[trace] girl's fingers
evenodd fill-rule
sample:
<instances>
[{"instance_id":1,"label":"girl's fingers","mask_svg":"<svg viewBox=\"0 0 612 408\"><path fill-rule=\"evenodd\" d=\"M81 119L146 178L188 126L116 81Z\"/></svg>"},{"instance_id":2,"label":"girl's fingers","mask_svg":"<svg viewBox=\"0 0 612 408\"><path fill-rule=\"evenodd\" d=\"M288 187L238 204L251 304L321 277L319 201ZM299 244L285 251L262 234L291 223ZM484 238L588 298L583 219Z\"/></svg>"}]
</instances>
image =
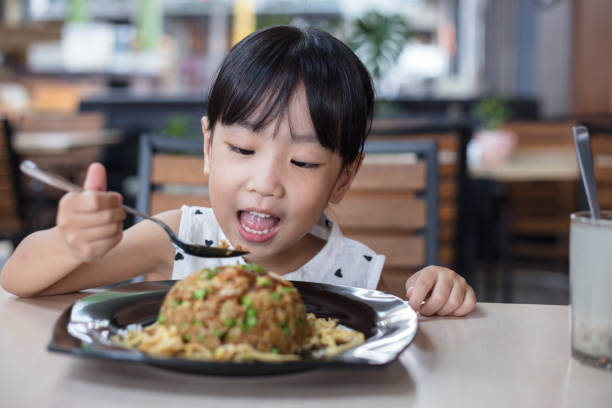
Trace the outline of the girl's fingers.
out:
<instances>
[{"instance_id":1,"label":"girl's fingers","mask_svg":"<svg viewBox=\"0 0 612 408\"><path fill-rule=\"evenodd\" d=\"M121 194L114 192L85 191L81 193L71 192L66 194L60 199L59 206L60 212L75 213L90 213L106 209L117 207L121 204L122 200Z\"/></svg>"},{"instance_id":2,"label":"girl's fingers","mask_svg":"<svg viewBox=\"0 0 612 408\"><path fill-rule=\"evenodd\" d=\"M62 227L68 226L71 229L86 229L121 222L125 219L125 211L121 208L114 208L100 211L96 213L74 213L60 221L58 216L58 224Z\"/></svg>"},{"instance_id":3,"label":"girl's fingers","mask_svg":"<svg viewBox=\"0 0 612 408\"><path fill-rule=\"evenodd\" d=\"M419 311L421 304L431 290L435 283L436 279L435 275L429 274L424 273L419 276L414 285L412 293L409 297L408 302L414 311Z\"/></svg>"},{"instance_id":4,"label":"girl's fingers","mask_svg":"<svg viewBox=\"0 0 612 408\"><path fill-rule=\"evenodd\" d=\"M439 311L446 303L448 299L452 289L453 285L453 281L445 279L438 279L435 283L434 288L429 298L424 305L420 308L420 313L424 315L432 315Z\"/></svg>"},{"instance_id":5,"label":"girl's fingers","mask_svg":"<svg viewBox=\"0 0 612 408\"><path fill-rule=\"evenodd\" d=\"M92 213L107 209L118 207L122 201L122 197L119 193L113 192L86 191L81 194L75 208L75 212L82 213Z\"/></svg>"},{"instance_id":6,"label":"girl's fingers","mask_svg":"<svg viewBox=\"0 0 612 408\"><path fill-rule=\"evenodd\" d=\"M468 285L462 305L452 313L455 316L463 316L467 314L475 308L476 302L476 298L474 290Z\"/></svg>"},{"instance_id":7,"label":"girl's fingers","mask_svg":"<svg viewBox=\"0 0 612 408\"><path fill-rule=\"evenodd\" d=\"M115 223L107 224L100 226L95 226L91 228L73 229L69 230L64 233L64 238L67 244L72 247L80 250L90 245L96 241L103 240L115 237L117 235L121 234L123 225L119 222Z\"/></svg>"},{"instance_id":8,"label":"girl's fingers","mask_svg":"<svg viewBox=\"0 0 612 408\"><path fill-rule=\"evenodd\" d=\"M82 231L82 239L86 242L91 242L99 240L102 240L113 237L121 232L123 228L123 224L119 222L107 224L86 229Z\"/></svg>"},{"instance_id":9,"label":"girl's fingers","mask_svg":"<svg viewBox=\"0 0 612 408\"><path fill-rule=\"evenodd\" d=\"M438 310L437 314L443 316L448 315L454 312L463 304L465 297L466 291L466 287L455 281L447 301L445 305Z\"/></svg>"}]
</instances>

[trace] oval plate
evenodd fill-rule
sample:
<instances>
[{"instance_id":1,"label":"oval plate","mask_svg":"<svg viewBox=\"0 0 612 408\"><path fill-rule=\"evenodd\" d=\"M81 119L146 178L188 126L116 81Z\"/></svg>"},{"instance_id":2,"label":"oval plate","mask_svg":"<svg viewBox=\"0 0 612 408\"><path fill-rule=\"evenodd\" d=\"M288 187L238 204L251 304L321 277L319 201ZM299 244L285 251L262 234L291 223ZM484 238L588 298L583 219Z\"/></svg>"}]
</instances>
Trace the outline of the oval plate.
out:
<instances>
[{"instance_id":1,"label":"oval plate","mask_svg":"<svg viewBox=\"0 0 612 408\"><path fill-rule=\"evenodd\" d=\"M305 304L307 312L312 312L318 317L329 317L338 319L340 324L363 333L367 339L364 343L325 360L307 359L295 362L270 363L266 362L217 362L176 358L161 358L150 356L139 351L126 349L112 343L109 338L130 325L148 325L155 321L166 293L176 281L169 280L130 284L99 292L79 300L63 312L56 322L48 349L77 356L144 363L168 369L191 373L213 375L260 375L277 374L328 367L385 366L393 361L413 340L417 332L418 321L416 313L402 300L395 296L378 291L342 286L296 281L292 282L298 290Z\"/></svg>"}]
</instances>

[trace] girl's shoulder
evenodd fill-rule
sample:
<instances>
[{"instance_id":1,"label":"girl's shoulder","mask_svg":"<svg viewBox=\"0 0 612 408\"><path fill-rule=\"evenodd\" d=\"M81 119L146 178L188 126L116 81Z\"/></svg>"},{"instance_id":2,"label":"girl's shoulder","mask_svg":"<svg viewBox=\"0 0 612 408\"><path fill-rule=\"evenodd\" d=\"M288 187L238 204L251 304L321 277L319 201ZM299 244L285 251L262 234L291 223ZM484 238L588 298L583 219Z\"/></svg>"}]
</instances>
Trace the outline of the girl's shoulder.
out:
<instances>
[{"instance_id":1,"label":"girl's shoulder","mask_svg":"<svg viewBox=\"0 0 612 408\"><path fill-rule=\"evenodd\" d=\"M287 279L292 279L372 289L377 287L385 260L385 256L377 253L366 245L358 241L345 237L336 223L325 217L311 233L327 241L323 249L297 271L287 275Z\"/></svg>"}]
</instances>

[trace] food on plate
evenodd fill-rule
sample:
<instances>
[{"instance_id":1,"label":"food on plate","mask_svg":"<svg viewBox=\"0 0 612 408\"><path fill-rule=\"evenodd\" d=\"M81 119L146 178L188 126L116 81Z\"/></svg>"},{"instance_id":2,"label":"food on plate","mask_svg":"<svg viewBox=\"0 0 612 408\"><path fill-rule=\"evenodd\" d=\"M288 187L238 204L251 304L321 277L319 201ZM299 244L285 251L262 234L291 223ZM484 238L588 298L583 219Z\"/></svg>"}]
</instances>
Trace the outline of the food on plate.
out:
<instances>
[{"instance_id":1,"label":"food on plate","mask_svg":"<svg viewBox=\"0 0 612 408\"><path fill-rule=\"evenodd\" d=\"M319 318L307 313L302 299L293 284L276 274L266 271L258 265L249 264L204 269L189 276L175 284L167 294L161 306L157 322L141 329L132 329L112 338L114 342L126 347L135 348L152 355L222 361L285 361L298 360L308 356L327 357L364 342L364 334L337 325L337 320Z\"/></svg>"}]
</instances>

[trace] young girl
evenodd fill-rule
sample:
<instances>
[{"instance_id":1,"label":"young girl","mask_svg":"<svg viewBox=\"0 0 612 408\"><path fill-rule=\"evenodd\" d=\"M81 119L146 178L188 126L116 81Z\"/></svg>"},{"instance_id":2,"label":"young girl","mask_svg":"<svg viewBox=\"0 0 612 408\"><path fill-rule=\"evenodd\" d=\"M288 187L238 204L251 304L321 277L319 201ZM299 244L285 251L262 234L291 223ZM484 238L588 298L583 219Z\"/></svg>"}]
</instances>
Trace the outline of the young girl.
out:
<instances>
[{"instance_id":1,"label":"young girl","mask_svg":"<svg viewBox=\"0 0 612 408\"><path fill-rule=\"evenodd\" d=\"M122 225L125 214L120 205L122 198L118 193L106 191L105 168L96 162L89 167L83 193L68 193L60 200L56 227L31 234L22 241L4 267L0 282L6 290L20 296L38 296L64 293L121 281L146 273L156 273L166 279L179 279L206 266L255 262L290 279L340 284L373 289L386 287L380 277L385 257L357 242L343 237L338 226L324 215L328 205L341 202L361 163L364 142L369 130L373 106L373 91L369 74L349 48L327 33L314 29L277 26L255 32L233 47L221 67L210 94L207 118L201 119L204 138L204 172L208 174L211 208L189 207L169 211L156 215L174 229L184 241L198 243L211 240L217 246L222 240L251 251L245 258L213 259L191 257L174 249L164 231L151 222L141 222L124 231ZM466 315L475 305L474 292L459 275L443 267L428 267L410 276L406 285L410 305L423 314Z\"/></svg>"}]
</instances>

